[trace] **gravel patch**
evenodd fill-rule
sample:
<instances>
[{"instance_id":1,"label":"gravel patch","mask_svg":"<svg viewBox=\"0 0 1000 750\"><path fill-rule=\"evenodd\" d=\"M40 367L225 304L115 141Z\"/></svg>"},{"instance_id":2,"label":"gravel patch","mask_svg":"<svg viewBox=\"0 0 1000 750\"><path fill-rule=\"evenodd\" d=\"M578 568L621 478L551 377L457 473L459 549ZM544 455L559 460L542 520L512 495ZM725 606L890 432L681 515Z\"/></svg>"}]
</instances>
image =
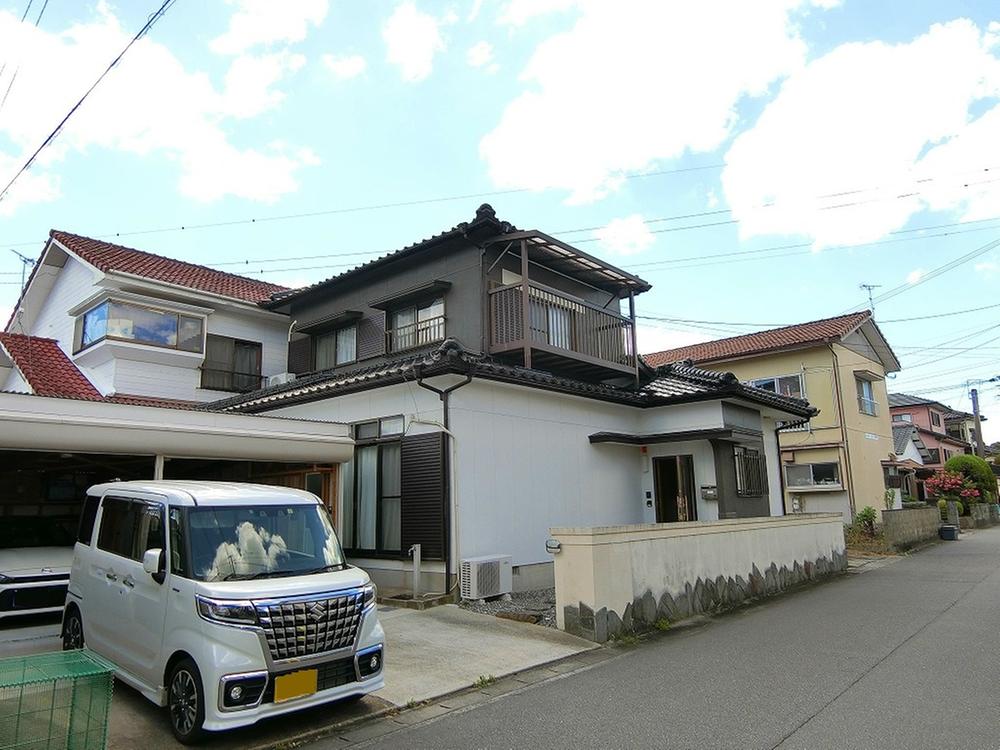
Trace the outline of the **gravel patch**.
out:
<instances>
[{"instance_id":1,"label":"gravel patch","mask_svg":"<svg viewBox=\"0 0 1000 750\"><path fill-rule=\"evenodd\" d=\"M555 588L548 588L523 592L518 592L492 599L474 600L464 600L460 602L460 606L471 611L488 615L497 615L501 613L511 613L529 615L539 618L537 624L552 628L556 627L555 602Z\"/></svg>"}]
</instances>

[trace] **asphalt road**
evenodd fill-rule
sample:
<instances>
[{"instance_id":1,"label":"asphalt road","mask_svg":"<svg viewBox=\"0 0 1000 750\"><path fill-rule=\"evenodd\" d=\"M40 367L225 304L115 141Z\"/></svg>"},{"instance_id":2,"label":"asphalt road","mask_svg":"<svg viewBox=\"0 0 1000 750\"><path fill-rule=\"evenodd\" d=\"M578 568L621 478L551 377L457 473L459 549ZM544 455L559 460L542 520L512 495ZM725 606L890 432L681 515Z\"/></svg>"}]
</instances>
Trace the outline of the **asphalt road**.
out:
<instances>
[{"instance_id":1,"label":"asphalt road","mask_svg":"<svg viewBox=\"0 0 1000 750\"><path fill-rule=\"evenodd\" d=\"M701 628L660 637L624 651L620 657L384 736L370 744L382 748L561 748L620 747L693 748L934 748L1000 748L1000 531L999 527L964 535L962 541L944 543L880 568L854 574L718 619ZM322 747L343 747L345 741L330 739Z\"/></svg>"}]
</instances>

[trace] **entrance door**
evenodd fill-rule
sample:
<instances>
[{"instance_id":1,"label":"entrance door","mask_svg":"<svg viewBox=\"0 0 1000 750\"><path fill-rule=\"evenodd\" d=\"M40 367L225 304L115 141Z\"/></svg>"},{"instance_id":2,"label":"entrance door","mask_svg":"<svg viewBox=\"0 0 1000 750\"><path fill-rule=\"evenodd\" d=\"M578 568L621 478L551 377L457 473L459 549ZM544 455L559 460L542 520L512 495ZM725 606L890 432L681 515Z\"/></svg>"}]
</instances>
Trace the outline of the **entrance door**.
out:
<instances>
[{"instance_id":1,"label":"entrance door","mask_svg":"<svg viewBox=\"0 0 1000 750\"><path fill-rule=\"evenodd\" d=\"M656 505L656 522L661 523L697 520L693 459L690 455L653 458Z\"/></svg>"}]
</instances>

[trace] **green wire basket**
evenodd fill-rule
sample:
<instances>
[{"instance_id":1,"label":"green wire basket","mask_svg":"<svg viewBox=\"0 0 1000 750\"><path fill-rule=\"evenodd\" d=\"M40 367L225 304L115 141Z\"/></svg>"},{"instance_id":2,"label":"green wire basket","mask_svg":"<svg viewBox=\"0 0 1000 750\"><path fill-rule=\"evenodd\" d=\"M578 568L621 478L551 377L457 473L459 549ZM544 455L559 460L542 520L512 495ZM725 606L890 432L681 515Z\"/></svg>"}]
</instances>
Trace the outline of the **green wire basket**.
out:
<instances>
[{"instance_id":1,"label":"green wire basket","mask_svg":"<svg viewBox=\"0 0 1000 750\"><path fill-rule=\"evenodd\" d=\"M27 656L0 659L0 750L105 750L107 743L113 684L113 666L93 653L86 649L64 652L51 652Z\"/></svg>"}]
</instances>

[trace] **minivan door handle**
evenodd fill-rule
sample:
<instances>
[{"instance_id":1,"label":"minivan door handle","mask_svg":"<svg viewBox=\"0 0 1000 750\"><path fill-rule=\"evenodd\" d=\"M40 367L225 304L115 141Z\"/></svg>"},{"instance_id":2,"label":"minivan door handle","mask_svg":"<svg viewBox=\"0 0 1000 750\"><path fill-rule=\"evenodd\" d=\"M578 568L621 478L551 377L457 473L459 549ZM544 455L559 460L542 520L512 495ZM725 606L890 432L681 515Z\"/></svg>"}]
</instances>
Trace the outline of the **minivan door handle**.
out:
<instances>
[{"instance_id":1,"label":"minivan door handle","mask_svg":"<svg viewBox=\"0 0 1000 750\"><path fill-rule=\"evenodd\" d=\"M131 575L127 575L122 582L125 586L130 588L134 588L135 584L134 580Z\"/></svg>"},{"instance_id":2,"label":"minivan door handle","mask_svg":"<svg viewBox=\"0 0 1000 750\"><path fill-rule=\"evenodd\" d=\"M117 581L118 577L114 572L108 571L105 575L107 580L112 581Z\"/></svg>"}]
</instances>

